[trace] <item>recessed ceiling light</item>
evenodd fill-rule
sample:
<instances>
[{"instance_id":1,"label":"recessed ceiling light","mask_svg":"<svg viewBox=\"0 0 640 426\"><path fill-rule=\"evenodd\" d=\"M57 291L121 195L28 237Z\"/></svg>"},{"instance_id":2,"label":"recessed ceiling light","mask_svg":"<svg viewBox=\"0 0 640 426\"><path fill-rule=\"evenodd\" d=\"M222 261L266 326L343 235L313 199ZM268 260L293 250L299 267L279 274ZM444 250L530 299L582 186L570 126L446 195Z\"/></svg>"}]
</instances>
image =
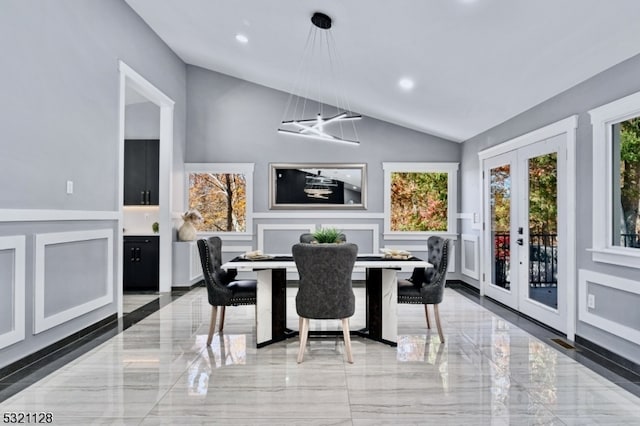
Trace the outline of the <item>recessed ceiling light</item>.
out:
<instances>
[{"instance_id":1,"label":"recessed ceiling light","mask_svg":"<svg viewBox=\"0 0 640 426\"><path fill-rule=\"evenodd\" d=\"M237 34L235 37L236 40L241 43L244 44L248 43L248 41L249 41L247 36L243 34Z\"/></svg>"},{"instance_id":2,"label":"recessed ceiling light","mask_svg":"<svg viewBox=\"0 0 640 426\"><path fill-rule=\"evenodd\" d=\"M403 78L399 80L398 84L400 87L401 88L406 91L412 90L414 86L414 81L411 79L407 78Z\"/></svg>"}]
</instances>

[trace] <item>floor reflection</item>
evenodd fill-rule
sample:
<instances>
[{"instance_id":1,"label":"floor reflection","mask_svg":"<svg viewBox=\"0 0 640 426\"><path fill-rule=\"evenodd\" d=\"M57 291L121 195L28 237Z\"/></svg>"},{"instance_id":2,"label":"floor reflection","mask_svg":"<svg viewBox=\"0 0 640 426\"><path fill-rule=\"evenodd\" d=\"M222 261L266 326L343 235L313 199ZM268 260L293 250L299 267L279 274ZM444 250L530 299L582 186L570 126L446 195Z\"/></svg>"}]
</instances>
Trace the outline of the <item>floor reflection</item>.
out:
<instances>
[{"instance_id":1,"label":"floor reflection","mask_svg":"<svg viewBox=\"0 0 640 426\"><path fill-rule=\"evenodd\" d=\"M346 363L342 337L313 339L308 346L311 354L301 365L296 362L297 338L256 349L255 306L236 306L225 320L225 333L215 335L211 346L206 346L210 310L205 288L198 288L166 305L100 345L32 385L33 380L0 403L3 412L53 411L56 424L136 424L140 425L181 424L233 424L260 425L334 424L338 425L409 424L505 425L512 424L640 424L640 398L581 365L549 343L549 338L537 338L524 331L521 323L507 321L448 287L440 312L447 342L441 343L436 332L426 329L423 305L407 305L398 311L399 336L397 348L366 339L353 337L354 364ZM293 296L287 324L298 325ZM359 291L361 306L365 306L364 293ZM4 396L0 382L0 399Z\"/></svg>"},{"instance_id":2,"label":"floor reflection","mask_svg":"<svg viewBox=\"0 0 640 426\"><path fill-rule=\"evenodd\" d=\"M188 370L188 395L193 396L204 396L208 393L209 380L213 369L234 365L245 365L247 360L247 340L246 335L242 334L235 335L217 333L214 337L210 346L206 347L205 351L191 365Z\"/></svg>"},{"instance_id":3,"label":"floor reflection","mask_svg":"<svg viewBox=\"0 0 640 426\"><path fill-rule=\"evenodd\" d=\"M511 385L510 370L511 349L510 328L507 322L498 318L492 317L491 348L491 358L493 362L491 365L491 413L495 416L503 416L508 415L509 397Z\"/></svg>"}]
</instances>

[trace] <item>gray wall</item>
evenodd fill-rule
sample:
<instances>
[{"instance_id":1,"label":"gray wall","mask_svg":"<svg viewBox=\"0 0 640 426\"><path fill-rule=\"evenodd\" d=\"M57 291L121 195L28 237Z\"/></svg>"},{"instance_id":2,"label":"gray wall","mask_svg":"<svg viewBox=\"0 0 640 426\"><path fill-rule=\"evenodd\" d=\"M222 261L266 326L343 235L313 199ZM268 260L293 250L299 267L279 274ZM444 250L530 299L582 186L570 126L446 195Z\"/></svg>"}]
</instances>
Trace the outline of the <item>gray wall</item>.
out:
<instances>
[{"instance_id":1,"label":"gray wall","mask_svg":"<svg viewBox=\"0 0 640 426\"><path fill-rule=\"evenodd\" d=\"M187 141L186 162L202 163L211 162L246 162L255 163L254 183L254 210L258 212L268 212L268 202L269 162L319 162L368 163L368 212L383 212L383 179L382 162L421 161L460 161L460 144L418 132L365 116L356 123L361 146L355 146L293 137L281 134L276 131L282 119L288 97L286 93L193 66L187 66Z\"/></svg>"},{"instance_id":2,"label":"gray wall","mask_svg":"<svg viewBox=\"0 0 640 426\"><path fill-rule=\"evenodd\" d=\"M577 144L576 160L577 164L576 224L577 236L577 269L584 269L638 281L639 270L593 262L589 250L592 244L592 130L588 110L610 102L640 90L640 55L622 63L523 113L502 124L463 143L461 186L462 190L461 207L462 211L480 211L480 196L477 181L480 166L477 153L482 150L578 113ZM640 364L640 347L627 340L618 337L583 322L577 322L577 335L619 354L635 362ZM635 299L635 306L640 306L640 297L629 293L621 294L610 288L602 288L598 301L599 308L595 313L607 318L607 312L615 311L615 306L622 306L623 298ZM609 319L626 325L633 324L636 329L640 329L640 324L634 311L619 312L622 317ZM466 223L462 232L477 233L470 229L470 223ZM464 278L471 284L479 286L477 281ZM587 296L578 293L578 298ZM577 299L569 302L577 303Z\"/></svg>"},{"instance_id":3,"label":"gray wall","mask_svg":"<svg viewBox=\"0 0 640 426\"><path fill-rule=\"evenodd\" d=\"M128 105L126 106L125 115L125 139L160 139L160 108L156 105L150 102L145 102Z\"/></svg>"},{"instance_id":4,"label":"gray wall","mask_svg":"<svg viewBox=\"0 0 640 426\"><path fill-rule=\"evenodd\" d=\"M0 349L0 368L116 312L115 302L36 335L32 326L35 251L33 242L36 234L54 232L73 232L94 229L112 229L114 234L113 290L117 292L115 256L119 243L115 241L117 222L115 214L108 215L106 220L84 220L81 212L118 212L119 180L119 81L118 60L122 60L176 102L174 128L174 170L181 173L184 153L186 112L185 102L186 70L184 64L122 0L71 0L41 1L3 0L0 9L0 49L3 53L0 83L0 127L2 131L0 165L0 235L24 235L26 239L26 317L27 327L25 340ZM52 270L46 281L48 287L67 294L79 303L97 294L99 289L89 289L83 294L76 289L85 270L69 268L66 274ZM7 218L2 209L41 209L54 212L52 219L27 222ZM71 243L64 253L74 255L80 265L85 255L92 259L95 250L104 250L93 244L88 245L90 253L83 253L82 244ZM73 221L54 219L58 210L80 212ZM66 180L74 181L74 194L66 195ZM183 187L177 186L174 196L181 197ZM106 274L105 268L97 268L96 274ZM91 285L92 280L84 280L84 286Z\"/></svg>"},{"instance_id":5,"label":"gray wall","mask_svg":"<svg viewBox=\"0 0 640 426\"><path fill-rule=\"evenodd\" d=\"M240 254L242 249L258 249L263 242L265 251L275 253L290 253L291 245L298 242L298 235L304 231L297 228L303 226L339 225L350 241L358 242L361 253L379 252L373 241L376 237L380 246L401 246L409 248L418 256L425 256L427 244L423 241L384 240L383 214L384 210L382 162L459 162L461 149L461 144L364 116L356 122L360 145L356 146L295 137L281 134L276 131L282 121L289 94L194 66L187 66L187 137L186 162L199 163L228 163L233 162L254 163L254 236L252 242L226 237L224 247L234 247L238 252L225 252L226 258ZM273 162L367 163L367 210L347 211L331 210L329 219L325 211L269 211L269 165ZM286 229L259 229L259 225L268 226L291 226ZM370 227L363 230L357 226Z\"/></svg>"}]
</instances>

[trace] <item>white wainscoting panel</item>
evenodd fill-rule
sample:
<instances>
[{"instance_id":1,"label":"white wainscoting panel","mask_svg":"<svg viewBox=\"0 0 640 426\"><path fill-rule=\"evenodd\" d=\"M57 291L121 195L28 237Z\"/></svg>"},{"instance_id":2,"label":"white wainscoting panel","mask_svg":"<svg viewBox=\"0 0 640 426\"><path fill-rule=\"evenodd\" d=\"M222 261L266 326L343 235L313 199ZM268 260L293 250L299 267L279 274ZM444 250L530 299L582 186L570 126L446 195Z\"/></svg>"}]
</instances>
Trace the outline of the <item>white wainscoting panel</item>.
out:
<instances>
[{"instance_id":1,"label":"white wainscoting panel","mask_svg":"<svg viewBox=\"0 0 640 426\"><path fill-rule=\"evenodd\" d=\"M0 251L13 251L13 257L12 286L13 287L11 304L13 312L12 318L12 322L10 331L0 334L0 348L4 348L25 339L25 269L26 265L25 260L25 255L26 245L24 236L6 236L0 238Z\"/></svg>"},{"instance_id":2,"label":"white wainscoting panel","mask_svg":"<svg viewBox=\"0 0 640 426\"><path fill-rule=\"evenodd\" d=\"M114 298L113 289L114 285L113 276L113 229L100 229L96 230L35 234L35 272L34 305L34 333L37 334L113 302ZM46 257L46 247L50 245L70 243L91 240L105 240L106 248L105 265L106 277L94 277L96 281L103 279L105 287L105 294L86 302L48 316L45 315L45 307L46 275L45 271Z\"/></svg>"},{"instance_id":3,"label":"white wainscoting panel","mask_svg":"<svg viewBox=\"0 0 640 426\"><path fill-rule=\"evenodd\" d=\"M479 260L478 237L477 235L467 234L461 234L461 273L471 278L478 280L479 278Z\"/></svg>"},{"instance_id":4,"label":"white wainscoting panel","mask_svg":"<svg viewBox=\"0 0 640 426\"><path fill-rule=\"evenodd\" d=\"M348 223L344 224L328 223L321 225L321 228L334 228L339 230L347 236L347 241L351 241L348 235L350 230L359 232L364 231L369 231L371 234L372 243L370 247L358 247L359 255L370 254L380 254L380 244L379 240L380 236L379 228L379 224L350 224Z\"/></svg>"},{"instance_id":5,"label":"white wainscoting panel","mask_svg":"<svg viewBox=\"0 0 640 426\"><path fill-rule=\"evenodd\" d=\"M589 283L596 284L600 286L608 287L634 294L640 295L640 282L587 270L580 269L578 277L579 298L578 303L578 316L579 320L599 328L636 344L640 345L640 330L619 323L600 316L593 312L589 311L587 304L588 288Z\"/></svg>"},{"instance_id":6,"label":"white wainscoting panel","mask_svg":"<svg viewBox=\"0 0 640 426\"><path fill-rule=\"evenodd\" d=\"M271 231L295 231L301 233L307 232L311 233L315 232L316 228L315 224L257 224L257 249L263 251L265 250L265 235ZM270 253L273 254L290 254L290 245L284 253ZM299 241L299 235L296 235L295 239L291 241L291 245Z\"/></svg>"}]
</instances>

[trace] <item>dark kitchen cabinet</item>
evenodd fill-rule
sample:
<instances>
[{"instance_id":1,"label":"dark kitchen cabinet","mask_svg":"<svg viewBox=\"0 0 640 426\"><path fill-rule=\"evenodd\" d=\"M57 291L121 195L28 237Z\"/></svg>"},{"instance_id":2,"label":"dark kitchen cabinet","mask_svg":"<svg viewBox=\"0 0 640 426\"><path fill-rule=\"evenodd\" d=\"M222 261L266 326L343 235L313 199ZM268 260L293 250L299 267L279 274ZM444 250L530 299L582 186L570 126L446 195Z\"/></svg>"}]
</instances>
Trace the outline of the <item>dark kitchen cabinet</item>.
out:
<instances>
[{"instance_id":1,"label":"dark kitchen cabinet","mask_svg":"<svg viewBox=\"0 0 640 426\"><path fill-rule=\"evenodd\" d=\"M123 271L124 291L159 291L159 237L155 236L124 236Z\"/></svg>"},{"instance_id":2,"label":"dark kitchen cabinet","mask_svg":"<svg viewBox=\"0 0 640 426\"><path fill-rule=\"evenodd\" d=\"M127 139L125 143L124 168L124 205L159 205L159 200L158 194L159 190L159 140Z\"/></svg>"}]
</instances>

